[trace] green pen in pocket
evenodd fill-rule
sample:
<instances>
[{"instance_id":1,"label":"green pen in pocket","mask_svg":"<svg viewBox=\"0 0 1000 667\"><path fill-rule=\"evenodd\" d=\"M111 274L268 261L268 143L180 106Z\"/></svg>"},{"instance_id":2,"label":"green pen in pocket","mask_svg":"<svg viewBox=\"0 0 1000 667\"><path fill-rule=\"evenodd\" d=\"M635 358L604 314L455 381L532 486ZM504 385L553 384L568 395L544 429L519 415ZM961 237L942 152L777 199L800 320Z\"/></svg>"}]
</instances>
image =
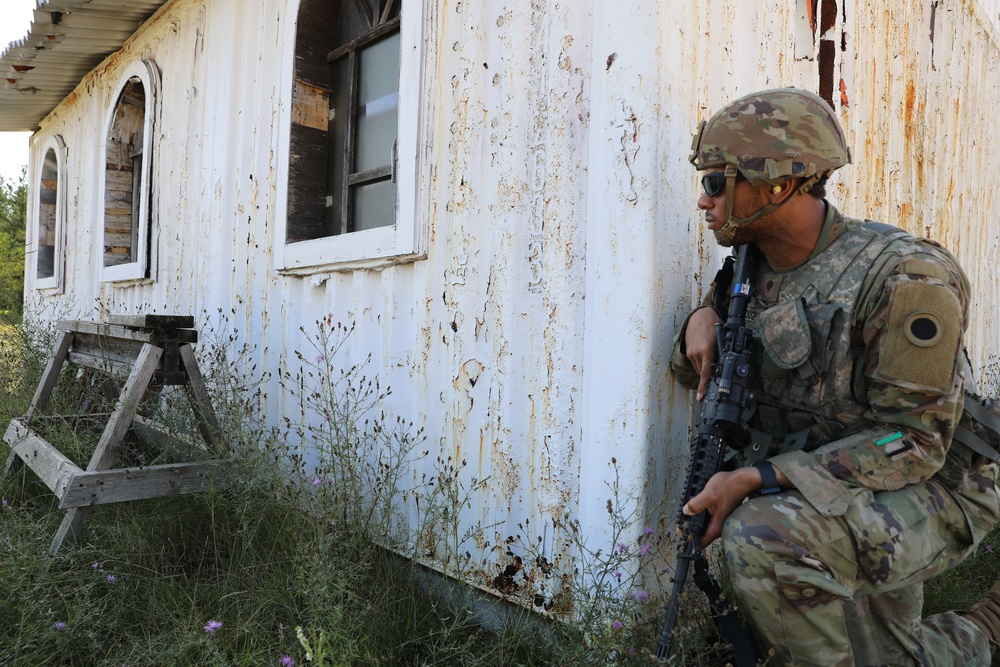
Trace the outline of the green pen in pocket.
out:
<instances>
[{"instance_id":1,"label":"green pen in pocket","mask_svg":"<svg viewBox=\"0 0 1000 667\"><path fill-rule=\"evenodd\" d=\"M887 436L875 441L876 446L883 446L889 443L903 438L903 434L898 431Z\"/></svg>"}]
</instances>

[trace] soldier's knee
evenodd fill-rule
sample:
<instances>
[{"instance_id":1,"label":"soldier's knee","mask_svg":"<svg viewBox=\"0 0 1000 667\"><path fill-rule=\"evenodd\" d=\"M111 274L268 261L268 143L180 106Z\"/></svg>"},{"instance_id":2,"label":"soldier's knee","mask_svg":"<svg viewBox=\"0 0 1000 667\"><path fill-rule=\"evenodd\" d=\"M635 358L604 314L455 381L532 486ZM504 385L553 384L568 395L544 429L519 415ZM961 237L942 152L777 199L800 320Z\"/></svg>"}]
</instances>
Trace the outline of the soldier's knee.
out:
<instances>
[{"instance_id":1,"label":"soldier's knee","mask_svg":"<svg viewBox=\"0 0 1000 667\"><path fill-rule=\"evenodd\" d=\"M774 559L772 540L773 533L766 525L755 521L756 515L752 513L740 512L741 507L725 521L720 539L725 554L731 577L735 579L746 577L758 577L763 570L768 570Z\"/></svg>"}]
</instances>

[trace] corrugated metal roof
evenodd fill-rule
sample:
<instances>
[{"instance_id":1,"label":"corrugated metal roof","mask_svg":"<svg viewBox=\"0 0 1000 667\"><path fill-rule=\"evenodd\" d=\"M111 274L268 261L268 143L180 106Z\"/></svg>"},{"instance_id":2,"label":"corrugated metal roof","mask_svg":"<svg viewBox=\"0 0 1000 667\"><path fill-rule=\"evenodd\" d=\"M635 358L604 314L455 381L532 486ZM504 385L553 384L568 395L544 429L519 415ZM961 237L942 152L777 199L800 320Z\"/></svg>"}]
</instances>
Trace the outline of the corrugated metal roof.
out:
<instances>
[{"instance_id":1,"label":"corrugated metal roof","mask_svg":"<svg viewBox=\"0 0 1000 667\"><path fill-rule=\"evenodd\" d=\"M28 131L36 129L43 118L76 87L83 77L106 57L120 48L145 20L154 14L168 0L38 0L27 35L9 44L0 56L0 131Z\"/></svg>"}]
</instances>

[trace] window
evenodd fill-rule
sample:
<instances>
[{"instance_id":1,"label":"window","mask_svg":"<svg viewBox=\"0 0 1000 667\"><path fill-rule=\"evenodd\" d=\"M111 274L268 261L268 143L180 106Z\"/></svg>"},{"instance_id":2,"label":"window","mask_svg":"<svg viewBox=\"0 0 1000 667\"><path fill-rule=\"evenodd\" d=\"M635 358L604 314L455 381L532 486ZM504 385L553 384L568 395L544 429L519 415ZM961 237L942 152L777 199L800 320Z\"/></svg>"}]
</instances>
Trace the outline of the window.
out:
<instances>
[{"instance_id":1,"label":"window","mask_svg":"<svg viewBox=\"0 0 1000 667\"><path fill-rule=\"evenodd\" d=\"M147 277L149 269L151 213L150 183L153 128L153 102L157 81L156 71L150 62L137 62L129 66L123 76L105 125L104 142L100 153L103 159L102 186L104 197L102 247L103 266L102 279L106 281L131 280Z\"/></svg>"},{"instance_id":2,"label":"window","mask_svg":"<svg viewBox=\"0 0 1000 667\"><path fill-rule=\"evenodd\" d=\"M395 155L398 108L399 16L380 25L365 22L338 40L343 44L329 55L333 87L329 115L331 127L329 132L328 207L329 229L334 233L350 232L393 224L395 212Z\"/></svg>"},{"instance_id":3,"label":"window","mask_svg":"<svg viewBox=\"0 0 1000 667\"><path fill-rule=\"evenodd\" d=\"M403 8L401 0L301 0L295 32L296 55L290 114L287 214L284 227L284 246L274 253L280 269L297 270L419 256L420 230L414 222L417 117L418 30L407 31L404 25L419 25L419 2Z\"/></svg>"},{"instance_id":4,"label":"window","mask_svg":"<svg viewBox=\"0 0 1000 667\"><path fill-rule=\"evenodd\" d=\"M61 137L57 135L46 142L39 176L36 211L37 220L33 237L33 251L35 270L34 284L37 289L61 289L64 267L65 181L64 166L65 146Z\"/></svg>"}]
</instances>

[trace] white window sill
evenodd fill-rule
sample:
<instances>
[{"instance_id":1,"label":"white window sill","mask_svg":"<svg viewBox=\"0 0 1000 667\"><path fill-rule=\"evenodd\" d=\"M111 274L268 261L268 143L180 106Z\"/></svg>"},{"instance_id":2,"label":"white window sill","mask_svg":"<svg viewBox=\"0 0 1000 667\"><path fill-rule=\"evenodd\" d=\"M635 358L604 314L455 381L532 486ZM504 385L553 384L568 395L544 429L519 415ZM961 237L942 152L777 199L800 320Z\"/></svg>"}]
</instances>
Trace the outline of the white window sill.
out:
<instances>
[{"instance_id":1,"label":"white window sill","mask_svg":"<svg viewBox=\"0 0 1000 667\"><path fill-rule=\"evenodd\" d=\"M319 273L344 272L360 269L372 269L420 260L426 258L426 253L400 249L397 245L399 241L396 228L389 226L342 235L286 244L276 252L276 271L283 275L311 275Z\"/></svg>"}]
</instances>

